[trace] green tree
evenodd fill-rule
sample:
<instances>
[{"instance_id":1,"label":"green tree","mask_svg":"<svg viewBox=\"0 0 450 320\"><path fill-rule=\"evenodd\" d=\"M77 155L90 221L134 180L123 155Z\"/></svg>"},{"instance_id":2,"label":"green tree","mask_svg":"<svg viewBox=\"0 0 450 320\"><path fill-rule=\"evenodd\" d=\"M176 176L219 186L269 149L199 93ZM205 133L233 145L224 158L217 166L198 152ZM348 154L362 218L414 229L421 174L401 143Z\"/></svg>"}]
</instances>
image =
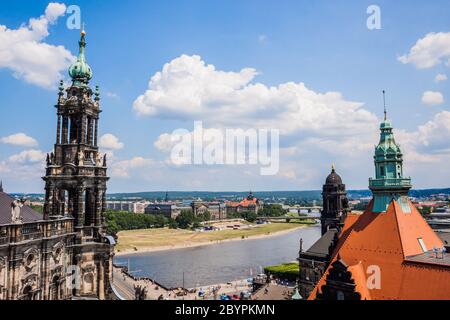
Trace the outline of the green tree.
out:
<instances>
[{"instance_id":1,"label":"green tree","mask_svg":"<svg viewBox=\"0 0 450 320\"><path fill-rule=\"evenodd\" d=\"M194 214L189 210L182 210L180 214L180 215L177 216L175 220L178 225L179 228L183 229L187 229L193 224L194 220Z\"/></svg>"},{"instance_id":2,"label":"green tree","mask_svg":"<svg viewBox=\"0 0 450 320\"><path fill-rule=\"evenodd\" d=\"M275 204L272 204L268 205L264 205L262 209L258 211L258 213L260 216L269 217L277 217L286 215L288 212L287 210L283 209L281 205Z\"/></svg>"}]
</instances>

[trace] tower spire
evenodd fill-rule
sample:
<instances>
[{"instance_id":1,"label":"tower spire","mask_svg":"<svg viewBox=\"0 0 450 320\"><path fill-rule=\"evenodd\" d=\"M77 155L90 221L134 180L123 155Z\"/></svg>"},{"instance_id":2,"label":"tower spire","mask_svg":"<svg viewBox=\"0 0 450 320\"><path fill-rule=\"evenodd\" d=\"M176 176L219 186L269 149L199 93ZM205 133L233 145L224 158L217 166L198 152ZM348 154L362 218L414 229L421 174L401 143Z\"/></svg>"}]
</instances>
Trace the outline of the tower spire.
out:
<instances>
[{"instance_id":1,"label":"tower spire","mask_svg":"<svg viewBox=\"0 0 450 320\"><path fill-rule=\"evenodd\" d=\"M86 60L85 52L86 46L86 35L85 26L83 22L83 26L80 34L79 47L79 54L76 61L70 66L69 70L69 74L73 81L73 84L79 86L84 86L88 85L90 79L92 79L93 73L91 69Z\"/></svg>"},{"instance_id":2,"label":"tower spire","mask_svg":"<svg viewBox=\"0 0 450 320\"><path fill-rule=\"evenodd\" d=\"M411 179L403 176L403 154L399 145L396 143L391 122L387 118L387 112L385 96L385 90L383 90L384 114L384 120L380 125L380 139L378 144L375 148L374 162L375 166L375 178L369 178L369 185L374 197L374 203L372 211L377 213L386 211L388 206L393 198L402 203L406 203L408 192L411 188Z\"/></svg>"}]
</instances>

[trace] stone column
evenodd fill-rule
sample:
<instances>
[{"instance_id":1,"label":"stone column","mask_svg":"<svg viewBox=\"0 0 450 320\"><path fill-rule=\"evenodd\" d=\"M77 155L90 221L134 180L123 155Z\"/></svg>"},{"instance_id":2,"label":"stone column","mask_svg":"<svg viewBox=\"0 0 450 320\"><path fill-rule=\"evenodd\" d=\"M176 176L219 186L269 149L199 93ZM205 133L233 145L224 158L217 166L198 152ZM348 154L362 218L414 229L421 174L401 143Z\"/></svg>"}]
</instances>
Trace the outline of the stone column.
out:
<instances>
[{"instance_id":1,"label":"stone column","mask_svg":"<svg viewBox=\"0 0 450 320\"><path fill-rule=\"evenodd\" d=\"M84 204L85 206L84 199L84 194L85 188L82 186L78 186L76 192L76 207L74 217L75 215L76 224L76 228L82 228L84 225L84 213L85 209Z\"/></svg>"},{"instance_id":2,"label":"stone column","mask_svg":"<svg viewBox=\"0 0 450 320\"><path fill-rule=\"evenodd\" d=\"M104 264L103 259L100 259L99 262L98 272L99 276L98 291L98 295L100 300L105 300L105 289L104 268Z\"/></svg>"},{"instance_id":3,"label":"stone column","mask_svg":"<svg viewBox=\"0 0 450 320\"><path fill-rule=\"evenodd\" d=\"M87 120L86 115L83 115L81 119L81 143L86 143L87 141L87 136L86 138L87 133L86 132L87 124Z\"/></svg>"},{"instance_id":4,"label":"stone column","mask_svg":"<svg viewBox=\"0 0 450 320\"><path fill-rule=\"evenodd\" d=\"M68 142L68 136L69 124L69 120L67 116L63 116L63 120L62 137L62 144L67 144Z\"/></svg>"},{"instance_id":5,"label":"stone column","mask_svg":"<svg viewBox=\"0 0 450 320\"><path fill-rule=\"evenodd\" d=\"M101 199L102 204L101 217L100 216L101 225L104 226L105 224L106 204L106 186L103 190L102 188L102 201Z\"/></svg>"},{"instance_id":6,"label":"stone column","mask_svg":"<svg viewBox=\"0 0 450 320\"><path fill-rule=\"evenodd\" d=\"M94 141L94 146L97 147L98 141L98 119L93 120L95 121L95 126Z\"/></svg>"},{"instance_id":7,"label":"stone column","mask_svg":"<svg viewBox=\"0 0 450 320\"><path fill-rule=\"evenodd\" d=\"M44 220L48 220L50 217L54 215L55 211L55 194L54 196L55 191L55 187L52 182L47 182L45 188L46 192L45 196L44 213Z\"/></svg>"},{"instance_id":8,"label":"stone column","mask_svg":"<svg viewBox=\"0 0 450 320\"><path fill-rule=\"evenodd\" d=\"M71 143L75 142L76 144L77 139L76 135L77 127L77 122L75 116L71 116L73 117L70 117L70 132L69 143L73 144Z\"/></svg>"},{"instance_id":9,"label":"stone column","mask_svg":"<svg viewBox=\"0 0 450 320\"><path fill-rule=\"evenodd\" d=\"M61 142L61 117L58 113L57 128L57 133L56 140L56 144L60 144Z\"/></svg>"},{"instance_id":10,"label":"stone column","mask_svg":"<svg viewBox=\"0 0 450 320\"><path fill-rule=\"evenodd\" d=\"M91 143L91 136L92 135L91 128L91 124L92 120L91 117L87 117L87 129L86 144L90 145Z\"/></svg>"},{"instance_id":11,"label":"stone column","mask_svg":"<svg viewBox=\"0 0 450 320\"><path fill-rule=\"evenodd\" d=\"M101 199L103 191L103 190L97 187L95 190L95 218L94 216L95 221L95 225L96 227L100 227L102 223L101 220L101 216L102 208L101 203L102 205Z\"/></svg>"}]
</instances>

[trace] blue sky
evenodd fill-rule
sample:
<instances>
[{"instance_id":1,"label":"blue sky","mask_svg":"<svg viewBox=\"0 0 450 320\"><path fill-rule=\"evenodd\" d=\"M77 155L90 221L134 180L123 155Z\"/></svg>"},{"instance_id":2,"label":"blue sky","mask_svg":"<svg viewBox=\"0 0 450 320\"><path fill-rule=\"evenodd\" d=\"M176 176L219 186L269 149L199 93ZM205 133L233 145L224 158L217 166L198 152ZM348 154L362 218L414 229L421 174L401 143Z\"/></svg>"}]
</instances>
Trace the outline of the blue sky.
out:
<instances>
[{"instance_id":1,"label":"blue sky","mask_svg":"<svg viewBox=\"0 0 450 320\"><path fill-rule=\"evenodd\" d=\"M319 189L333 162L349 188L365 188L373 170L373 145L377 143L377 124L382 116L381 90L386 89L389 115L396 129L397 139L405 151L405 172L412 177L415 188L447 187L450 176L448 165L450 145L449 87L444 75L450 75L450 3L446 1L282 1L198 1L79 1L65 2L65 6L78 5L87 29L87 59L95 73L91 85L100 85L103 97L100 135L108 134L118 140L105 140L103 151L110 154L110 192L165 190L287 190ZM34 51L21 51L20 38L13 41L15 48L0 44L0 176L10 192L42 192L42 155L51 150L55 139L56 116L54 107L57 91L53 85L43 84L41 79L57 82L56 72L61 72L68 81L65 62L37 61L39 47ZM160 138L178 128L193 129L193 120L202 120L207 128L252 127L258 122L282 128L280 173L275 176L262 176L252 166L189 166L175 167L167 164L168 153ZM149 80L166 65L176 65L190 75L199 92L209 91L211 82L220 87L225 84L231 102L214 115L207 99L220 100L223 93L214 91L217 97L203 96L200 114L191 103L184 104L175 98L180 89L172 67L162 73L167 77L162 89L149 88ZM27 27L29 20L45 14L49 1L1 1L0 6L0 25L12 31ZM67 16L60 13L47 26L48 35L41 35L36 42L52 46L52 54L63 55L56 47L61 46L76 56L79 31L66 28ZM284 101L286 92L279 87L290 82L306 86L290 88L313 105L308 109L288 110L278 101ZM201 78L204 65L213 65L216 71L232 72L237 79L245 78L241 70L248 68L256 70L248 80L235 87L212 71L207 80ZM381 30L369 30L366 25L368 5L377 4L381 10ZM138 97L155 90L170 97L165 102L135 107ZM250 101L260 100L264 88L279 88L274 98L249 107ZM262 84L263 90L244 94L247 100L241 102L242 91L254 84ZM317 97L328 92L339 92L341 96L324 99ZM273 115L273 121L264 121L263 110ZM0 39L12 37L10 33L0 30ZM358 110L352 109L351 102L361 103ZM38 73L27 78L30 69ZM422 45L411 51L421 38ZM9 54L17 55L16 59L5 58ZM53 65L53 73L46 72Z\"/></svg>"}]
</instances>

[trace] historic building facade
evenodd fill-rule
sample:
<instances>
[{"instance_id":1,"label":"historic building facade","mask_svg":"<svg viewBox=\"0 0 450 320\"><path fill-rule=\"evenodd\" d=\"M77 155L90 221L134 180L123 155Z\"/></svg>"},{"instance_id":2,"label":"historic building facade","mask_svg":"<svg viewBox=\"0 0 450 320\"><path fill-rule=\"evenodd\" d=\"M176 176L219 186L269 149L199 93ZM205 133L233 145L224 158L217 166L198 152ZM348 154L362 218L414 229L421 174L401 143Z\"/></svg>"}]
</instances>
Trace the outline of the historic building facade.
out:
<instances>
[{"instance_id":1,"label":"historic building facade","mask_svg":"<svg viewBox=\"0 0 450 320\"><path fill-rule=\"evenodd\" d=\"M258 199L254 196L252 192L250 192L248 196L246 198L239 202L226 202L226 215L228 216L233 213L249 212L253 212L258 215L258 211L263 208L263 203Z\"/></svg>"},{"instance_id":2,"label":"historic building facade","mask_svg":"<svg viewBox=\"0 0 450 320\"><path fill-rule=\"evenodd\" d=\"M106 156L100 155L97 143L100 108L100 97L98 86L94 93L89 85L92 75L92 71L85 59L85 34L83 30L79 44L79 55L77 61L70 67L69 73L73 83L66 90L61 82L57 106L57 130L54 151L47 156L47 165L45 178L45 198L44 211L43 216L0 191L0 299L23 299L50 300L80 298L88 298L107 299L111 293L112 260L114 253L114 240L106 234L105 220L107 171Z\"/></svg>"},{"instance_id":3,"label":"historic building facade","mask_svg":"<svg viewBox=\"0 0 450 320\"><path fill-rule=\"evenodd\" d=\"M201 215L207 213L207 212L211 215L211 220L219 220L226 219L226 214L225 205L221 204L220 202L216 202L212 201L213 202L203 201L193 201L191 204L192 210L195 216Z\"/></svg>"},{"instance_id":4,"label":"historic building facade","mask_svg":"<svg viewBox=\"0 0 450 320\"><path fill-rule=\"evenodd\" d=\"M339 233L343 226L349 209L348 200L345 185L333 166L331 172L328 176L324 185L322 194L323 202L323 209L321 213L321 229L322 234L321 238L317 241L307 250L303 252L303 241L301 240L299 256L299 278L298 289L300 294L303 298L307 298L311 293L329 265L332 253L338 240Z\"/></svg>"},{"instance_id":5,"label":"historic building facade","mask_svg":"<svg viewBox=\"0 0 450 320\"><path fill-rule=\"evenodd\" d=\"M380 140L375 149L374 163L375 167L375 178L369 180L369 186L374 196L363 214L348 214L334 250L331 255L331 262L308 299L339 300L402 300L449 299L450 287L450 254L445 252L443 242L427 223L408 197L408 192L411 187L411 179L403 175L403 155L399 146L395 140L391 123L386 116L380 127Z\"/></svg>"}]
</instances>

